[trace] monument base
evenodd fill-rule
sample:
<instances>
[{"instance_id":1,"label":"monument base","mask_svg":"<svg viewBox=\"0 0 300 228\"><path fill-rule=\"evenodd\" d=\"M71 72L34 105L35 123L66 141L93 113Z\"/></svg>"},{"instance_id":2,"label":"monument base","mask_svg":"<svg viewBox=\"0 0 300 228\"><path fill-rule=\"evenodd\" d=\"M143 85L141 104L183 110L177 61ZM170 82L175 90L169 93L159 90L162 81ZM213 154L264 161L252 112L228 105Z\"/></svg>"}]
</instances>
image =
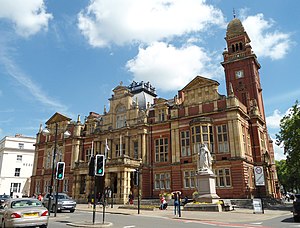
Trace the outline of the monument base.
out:
<instances>
[{"instance_id":1,"label":"monument base","mask_svg":"<svg viewBox=\"0 0 300 228\"><path fill-rule=\"evenodd\" d=\"M208 172L200 172L197 174L198 188L198 194L194 199L195 201L203 203L218 203L220 197L216 194L216 190L215 181L216 176L212 173Z\"/></svg>"},{"instance_id":2,"label":"monument base","mask_svg":"<svg viewBox=\"0 0 300 228\"><path fill-rule=\"evenodd\" d=\"M221 205L217 203L207 204L197 204L189 203L185 205L183 210L186 211L203 211L218 212L222 212L222 207Z\"/></svg>"}]
</instances>

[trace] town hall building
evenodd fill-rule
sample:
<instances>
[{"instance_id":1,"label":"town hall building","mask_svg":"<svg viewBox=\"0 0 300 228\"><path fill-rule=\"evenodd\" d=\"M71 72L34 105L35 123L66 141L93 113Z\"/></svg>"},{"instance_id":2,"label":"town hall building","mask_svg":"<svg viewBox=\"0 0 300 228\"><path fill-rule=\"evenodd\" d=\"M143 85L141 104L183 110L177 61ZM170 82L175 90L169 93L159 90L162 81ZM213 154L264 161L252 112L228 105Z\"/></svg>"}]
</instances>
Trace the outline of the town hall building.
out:
<instances>
[{"instance_id":1,"label":"town hall building","mask_svg":"<svg viewBox=\"0 0 300 228\"><path fill-rule=\"evenodd\" d=\"M31 183L31 193L47 193L51 184L56 185L52 181L54 169L53 162L64 161L66 165L65 176L59 185L58 191L67 193L80 202L85 202L89 193L93 193L95 184L98 193L105 188L112 190L115 202L126 203L131 192L136 196L138 195L135 171L140 170L140 194L143 199L158 198L160 193L169 193L173 191L181 191L184 196L192 197L197 188L197 162L200 145L205 143L214 158L212 166L216 179L216 193L223 198L279 197L279 189L275 165L272 141L268 135L259 73L260 65L250 45L250 39L239 19L235 18L228 25L225 39L228 46L223 53L223 62L221 63L224 68L227 94L222 96L218 91L219 83L204 76L197 76L180 90L173 98L159 98L155 90L149 82L133 82L129 85L120 84L113 89L113 94L109 100L109 110L104 109L102 114L92 112L82 121L79 115L76 121L57 112L46 122L47 134L41 128L37 135L34 168ZM106 159L104 176L95 178L88 175L90 157L95 154L105 154ZM263 167L264 176L264 185L256 185L254 170L256 166Z\"/></svg>"}]
</instances>

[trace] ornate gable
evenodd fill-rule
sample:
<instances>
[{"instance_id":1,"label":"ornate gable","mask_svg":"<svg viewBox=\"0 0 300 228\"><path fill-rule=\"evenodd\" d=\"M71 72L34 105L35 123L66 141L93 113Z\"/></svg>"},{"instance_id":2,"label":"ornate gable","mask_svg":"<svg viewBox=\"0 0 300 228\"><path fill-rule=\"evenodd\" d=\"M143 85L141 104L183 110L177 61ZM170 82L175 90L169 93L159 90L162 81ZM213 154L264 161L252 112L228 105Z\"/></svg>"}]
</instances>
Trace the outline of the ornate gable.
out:
<instances>
[{"instance_id":1,"label":"ornate gable","mask_svg":"<svg viewBox=\"0 0 300 228\"><path fill-rule=\"evenodd\" d=\"M67 122L71 120L72 119L65 116L60 113L56 112L46 123L46 125L49 125L54 123L63 122Z\"/></svg>"},{"instance_id":2,"label":"ornate gable","mask_svg":"<svg viewBox=\"0 0 300 228\"><path fill-rule=\"evenodd\" d=\"M197 76L181 90L179 92L183 101L185 105L197 104L210 101L219 99L220 97L218 90L219 83L217 81L199 76Z\"/></svg>"}]
</instances>

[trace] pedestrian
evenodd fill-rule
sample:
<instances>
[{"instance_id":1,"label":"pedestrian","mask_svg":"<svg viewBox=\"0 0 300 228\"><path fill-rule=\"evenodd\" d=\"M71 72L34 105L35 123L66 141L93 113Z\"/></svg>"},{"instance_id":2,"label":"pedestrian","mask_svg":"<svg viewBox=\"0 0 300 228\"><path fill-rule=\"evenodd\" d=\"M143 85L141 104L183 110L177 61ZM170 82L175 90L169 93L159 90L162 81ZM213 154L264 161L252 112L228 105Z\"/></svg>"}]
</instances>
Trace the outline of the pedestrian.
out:
<instances>
[{"instance_id":1,"label":"pedestrian","mask_svg":"<svg viewBox=\"0 0 300 228\"><path fill-rule=\"evenodd\" d=\"M166 210L168 205L166 200L164 196L161 197L161 202L160 209L162 210Z\"/></svg>"},{"instance_id":2,"label":"pedestrian","mask_svg":"<svg viewBox=\"0 0 300 228\"><path fill-rule=\"evenodd\" d=\"M130 192L129 197L129 204L133 204L133 201L134 197L132 192Z\"/></svg>"},{"instance_id":3,"label":"pedestrian","mask_svg":"<svg viewBox=\"0 0 300 228\"><path fill-rule=\"evenodd\" d=\"M41 201L43 200L43 198L42 194L39 194L38 196L38 200Z\"/></svg>"},{"instance_id":4,"label":"pedestrian","mask_svg":"<svg viewBox=\"0 0 300 228\"><path fill-rule=\"evenodd\" d=\"M173 193L174 203L174 215L176 215L176 211L178 210L179 203L178 194L179 193L175 192Z\"/></svg>"}]
</instances>

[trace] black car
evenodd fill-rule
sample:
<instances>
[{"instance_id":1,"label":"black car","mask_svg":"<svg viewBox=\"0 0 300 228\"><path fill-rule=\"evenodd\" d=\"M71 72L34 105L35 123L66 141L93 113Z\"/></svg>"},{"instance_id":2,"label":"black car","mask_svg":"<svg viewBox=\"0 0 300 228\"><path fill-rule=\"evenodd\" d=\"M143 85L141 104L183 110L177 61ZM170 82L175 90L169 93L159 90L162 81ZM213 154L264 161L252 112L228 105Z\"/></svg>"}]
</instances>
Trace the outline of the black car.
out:
<instances>
[{"instance_id":1,"label":"black car","mask_svg":"<svg viewBox=\"0 0 300 228\"><path fill-rule=\"evenodd\" d=\"M2 204L7 200L11 198L9 195L3 194L4 195L0 195L0 203Z\"/></svg>"},{"instance_id":2,"label":"black car","mask_svg":"<svg viewBox=\"0 0 300 228\"><path fill-rule=\"evenodd\" d=\"M293 213L294 221L296 222L300 222L300 194L296 194L294 195L293 208Z\"/></svg>"}]
</instances>

